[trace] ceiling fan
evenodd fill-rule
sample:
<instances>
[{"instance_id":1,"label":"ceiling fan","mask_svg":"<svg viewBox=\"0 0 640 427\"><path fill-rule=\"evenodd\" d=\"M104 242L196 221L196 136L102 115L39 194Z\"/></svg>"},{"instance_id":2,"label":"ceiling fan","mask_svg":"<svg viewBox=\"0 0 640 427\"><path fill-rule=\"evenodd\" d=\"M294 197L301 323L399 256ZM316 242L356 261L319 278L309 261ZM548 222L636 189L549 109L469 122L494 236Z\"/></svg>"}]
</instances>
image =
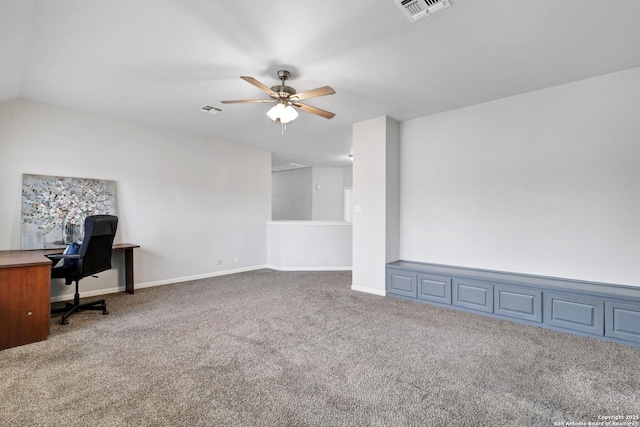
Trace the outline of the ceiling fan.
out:
<instances>
[{"instance_id":1,"label":"ceiling fan","mask_svg":"<svg viewBox=\"0 0 640 427\"><path fill-rule=\"evenodd\" d=\"M271 108L267 114L274 122L279 122L285 124L295 119L298 115L297 111L292 107L329 119L333 118L335 114L331 112L299 102L299 101L316 97L335 94L335 90L328 86L325 86L303 92L297 93L295 89L289 86L285 85L285 81L290 78L290 72L286 70L279 70L277 74L282 83L270 88L252 77L241 76L241 78L269 95L271 99L237 100L220 101L224 104L245 103L269 103L278 102L275 106Z\"/></svg>"}]
</instances>

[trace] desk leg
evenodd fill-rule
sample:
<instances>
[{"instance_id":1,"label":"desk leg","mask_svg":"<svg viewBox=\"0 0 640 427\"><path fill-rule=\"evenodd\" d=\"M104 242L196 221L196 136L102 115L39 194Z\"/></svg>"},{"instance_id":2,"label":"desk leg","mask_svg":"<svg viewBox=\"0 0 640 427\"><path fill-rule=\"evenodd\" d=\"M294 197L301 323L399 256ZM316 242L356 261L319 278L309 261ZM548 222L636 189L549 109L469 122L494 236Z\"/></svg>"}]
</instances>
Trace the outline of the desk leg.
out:
<instances>
[{"instance_id":1,"label":"desk leg","mask_svg":"<svg viewBox=\"0 0 640 427\"><path fill-rule=\"evenodd\" d=\"M124 248L125 273L125 279L126 291L131 294L134 294L134 269L133 248Z\"/></svg>"}]
</instances>

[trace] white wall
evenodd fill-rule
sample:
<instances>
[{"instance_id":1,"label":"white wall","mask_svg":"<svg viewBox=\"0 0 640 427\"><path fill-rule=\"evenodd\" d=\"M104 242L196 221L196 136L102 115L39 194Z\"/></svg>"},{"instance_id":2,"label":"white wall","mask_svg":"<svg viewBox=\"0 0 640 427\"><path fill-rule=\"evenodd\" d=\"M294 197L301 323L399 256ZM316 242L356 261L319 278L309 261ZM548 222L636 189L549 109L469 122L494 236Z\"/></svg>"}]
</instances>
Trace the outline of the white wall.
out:
<instances>
[{"instance_id":1,"label":"white wall","mask_svg":"<svg viewBox=\"0 0 640 427\"><path fill-rule=\"evenodd\" d=\"M277 172L272 172L272 220L312 220L312 205L313 201L312 194L310 190L312 183L312 171L310 167Z\"/></svg>"},{"instance_id":2,"label":"white wall","mask_svg":"<svg viewBox=\"0 0 640 427\"><path fill-rule=\"evenodd\" d=\"M350 270L352 263L352 227L350 223L339 221L278 221L268 223L268 264L270 268L282 270Z\"/></svg>"},{"instance_id":3,"label":"white wall","mask_svg":"<svg viewBox=\"0 0 640 427\"><path fill-rule=\"evenodd\" d=\"M352 188L353 186L353 166L343 167L343 187L348 188Z\"/></svg>"},{"instance_id":4,"label":"white wall","mask_svg":"<svg viewBox=\"0 0 640 427\"><path fill-rule=\"evenodd\" d=\"M386 159L385 186L385 202L386 206L385 215L385 260L387 263L396 261L400 259L399 253L400 227L399 223L400 219L400 124L391 118L386 117L385 136L385 155Z\"/></svg>"},{"instance_id":5,"label":"white wall","mask_svg":"<svg viewBox=\"0 0 640 427\"><path fill-rule=\"evenodd\" d=\"M272 203L272 220L343 220L343 215L345 182L352 183L352 168L334 167L310 167L272 173L273 198Z\"/></svg>"},{"instance_id":6,"label":"white wall","mask_svg":"<svg viewBox=\"0 0 640 427\"><path fill-rule=\"evenodd\" d=\"M0 61L0 103L18 97L20 93L30 38L31 30L31 18L33 6L33 0L2 0L0 19L0 50L1 54Z\"/></svg>"},{"instance_id":7,"label":"white wall","mask_svg":"<svg viewBox=\"0 0 640 427\"><path fill-rule=\"evenodd\" d=\"M338 167L312 167L312 195L313 199L312 208L312 220L339 220L343 218L344 210L344 168Z\"/></svg>"},{"instance_id":8,"label":"white wall","mask_svg":"<svg viewBox=\"0 0 640 427\"><path fill-rule=\"evenodd\" d=\"M640 92L640 68L629 70L405 122L401 125L401 209L400 254L402 259L623 284L640 285Z\"/></svg>"},{"instance_id":9,"label":"white wall","mask_svg":"<svg viewBox=\"0 0 640 427\"><path fill-rule=\"evenodd\" d=\"M116 212L120 219L117 241L141 244L135 253L135 279L138 284L161 282L181 278L265 265L267 252L266 225L271 213L271 155L267 151L79 112L23 100L14 100L0 105L0 249L18 249L20 245L21 177L23 173L108 179L116 181ZM113 280L102 283L93 279L85 279L87 286L114 287ZM68 290L54 288L54 293Z\"/></svg>"},{"instance_id":10,"label":"white wall","mask_svg":"<svg viewBox=\"0 0 640 427\"><path fill-rule=\"evenodd\" d=\"M349 166L344 168L343 177L344 196L343 217L344 221L352 222L353 218L353 211L354 207L353 198L353 167Z\"/></svg>"}]
</instances>

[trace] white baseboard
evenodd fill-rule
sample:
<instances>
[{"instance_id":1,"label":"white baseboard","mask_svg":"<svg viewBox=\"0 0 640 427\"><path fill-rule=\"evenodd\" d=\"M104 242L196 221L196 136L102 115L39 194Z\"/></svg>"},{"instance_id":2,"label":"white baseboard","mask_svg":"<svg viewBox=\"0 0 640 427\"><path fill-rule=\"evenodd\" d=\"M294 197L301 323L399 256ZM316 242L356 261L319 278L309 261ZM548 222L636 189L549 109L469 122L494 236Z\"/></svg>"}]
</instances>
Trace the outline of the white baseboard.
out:
<instances>
[{"instance_id":1,"label":"white baseboard","mask_svg":"<svg viewBox=\"0 0 640 427\"><path fill-rule=\"evenodd\" d=\"M125 286L120 287L105 288L89 291L81 291L81 298L90 297L94 297L109 294L121 292L125 292ZM68 301L73 300L74 292L72 292L59 295L51 297L50 302L55 303L55 302ZM70 286L72 289L74 287Z\"/></svg>"},{"instance_id":2,"label":"white baseboard","mask_svg":"<svg viewBox=\"0 0 640 427\"><path fill-rule=\"evenodd\" d=\"M190 281L209 278L257 270L266 268L270 268L264 264L259 266L254 266L241 268L208 273L197 275L168 279L158 281L135 284L135 288L138 289L159 286L170 284Z\"/></svg>"},{"instance_id":3,"label":"white baseboard","mask_svg":"<svg viewBox=\"0 0 640 427\"><path fill-rule=\"evenodd\" d=\"M360 292L368 293L381 296L386 296L386 291L384 290L377 289L360 286L354 285L352 285L351 288L352 290Z\"/></svg>"}]
</instances>

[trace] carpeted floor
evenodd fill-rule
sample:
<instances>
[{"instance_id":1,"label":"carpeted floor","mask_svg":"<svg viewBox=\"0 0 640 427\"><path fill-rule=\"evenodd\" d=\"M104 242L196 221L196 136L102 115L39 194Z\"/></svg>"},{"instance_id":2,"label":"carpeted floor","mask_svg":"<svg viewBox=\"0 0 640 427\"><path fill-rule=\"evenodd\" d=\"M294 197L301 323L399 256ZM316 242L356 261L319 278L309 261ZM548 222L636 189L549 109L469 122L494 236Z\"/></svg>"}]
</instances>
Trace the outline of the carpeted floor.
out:
<instances>
[{"instance_id":1,"label":"carpeted floor","mask_svg":"<svg viewBox=\"0 0 640 427\"><path fill-rule=\"evenodd\" d=\"M89 311L72 316L69 325L59 326L53 317L49 340L0 352L0 426L307 426L549 426L604 421L603 417L623 415L640 416L640 349L603 341L417 303L350 291L350 272L281 272L263 270L140 290L134 294L107 294L109 316Z\"/></svg>"}]
</instances>

